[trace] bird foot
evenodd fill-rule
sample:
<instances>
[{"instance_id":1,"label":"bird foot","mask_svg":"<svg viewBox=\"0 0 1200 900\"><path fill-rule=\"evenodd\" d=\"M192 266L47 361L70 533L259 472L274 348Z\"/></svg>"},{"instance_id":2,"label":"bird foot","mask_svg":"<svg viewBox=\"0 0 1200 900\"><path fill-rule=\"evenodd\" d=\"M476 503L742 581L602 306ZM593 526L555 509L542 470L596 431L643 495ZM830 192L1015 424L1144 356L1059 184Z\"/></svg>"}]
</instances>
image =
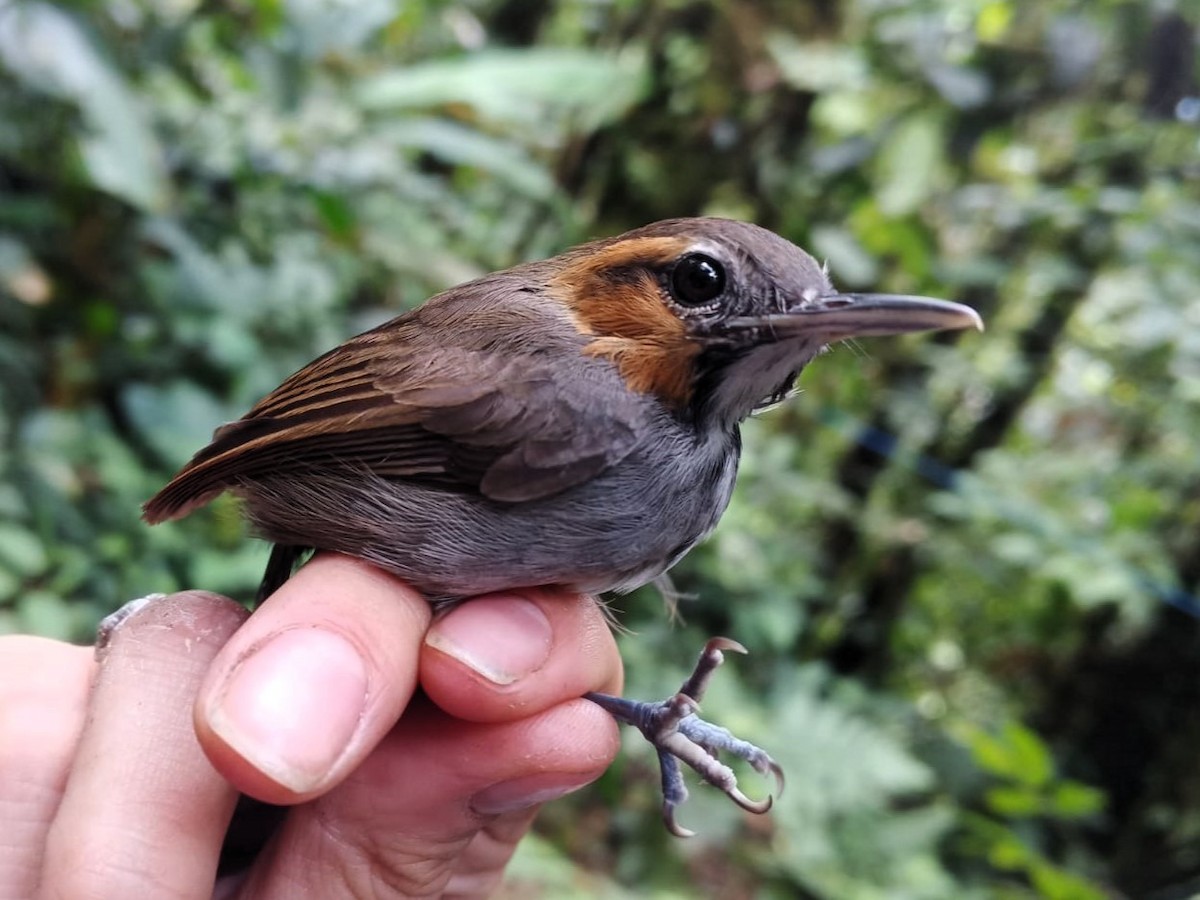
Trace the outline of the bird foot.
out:
<instances>
[{"instance_id":1,"label":"bird foot","mask_svg":"<svg viewBox=\"0 0 1200 900\"><path fill-rule=\"evenodd\" d=\"M739 789L734 771L718 760L718 753L724 752L747 763L761 775L774 777L778 794L783 791L784 779L781 767L762 749L736 737L726 729L707 722L697 716L700 701L713 675L724 659L724 651L747 652L743 646L729 639L718 637L707 642L693 671L675 695L660 702L635 701L594 692L583 695L599 705L621 722L638 728L657 751L661 769L664 823L670 832L679 837L690 837L695 833L679 825L675 818L676 809L689 797L679 763L687 764L705 781L721 790L742 809L758 814L767 812L773 803L771 795L761 801L751 800Z\"/></svg>"}]
</instances>

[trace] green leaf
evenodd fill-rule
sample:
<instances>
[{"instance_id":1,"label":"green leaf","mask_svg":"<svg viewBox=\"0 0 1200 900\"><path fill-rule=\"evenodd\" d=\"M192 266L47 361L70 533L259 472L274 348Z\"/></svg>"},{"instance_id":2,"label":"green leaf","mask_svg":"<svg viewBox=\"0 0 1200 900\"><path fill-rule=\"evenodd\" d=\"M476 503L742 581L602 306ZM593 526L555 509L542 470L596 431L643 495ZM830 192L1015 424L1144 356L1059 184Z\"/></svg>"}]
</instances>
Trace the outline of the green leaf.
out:
<instances>
[{"instance_id":1,"label":"green leaf","mask_svg":"<svg viewBox=\"0 0 1200 900\"><path fill-rule=\"evenodd\" d=\"M121 396L122 407L143 438L165 458L182 463L197 449L208 442L214 429L228 418L211 395L189 382L173 381L161 386L133 382L126 386Z\"/></svg>"},{"instance_id":2,"label":"green leaf","mask_svg":"<svg viewBox=\"0 0 1200 900\"><path fill-rule=\"evenodd\" d=\"M869 71L861 48L849 44L813 41L800 41L787 32L773 32L767 36L767 48L786 83L795 88L816 93L831 91L846 91L860 89L869 84Z\"/></svg>"},{"instance_id":3,"label":"green leaf","mask_svg":"<svg viewBox=\"0 0 1200 900\"><path fill-rule=\"evenodd\" d=\"M988 855L989 862L998 869L1009 871L1016 871L1025 869L1034 857L1029 848L1013 835L1007 834L998 840L989 848Z\"/></svg>"},{"instance_id":4,"label":"green leaf","mask_svg":"<svg viewBox=\"0 0 1200 900\"><path fill-rule=\"evenodd\" d=\"M82 161L94 185L144 210L162 210L167 204L168 189L161 149L148 123L145 111L116 68L103 56L74 17L46 3L0 1L0 61L30 87L75 103L83 114L87 130L78 138Z\"/></svg>"},{"instance_id":5,"label":"green leaf","mask_svg":"<svg viewBox=\"0 0 1200 900\"><path fill-rule=\"evenodd\" d=\"M1102 790L1075 781L1065 781L1056 785L1049 798L1049 810L1052 814L1066 818L1083 818L1102 812L1106 805L1106 796Z\"/></svg>"},{"instance_id":6,"label":"green leaf","mask_svg":"<svg viewBox=\"0 0 1200 900\"><path fill-rule=\"evenodd\" d=\"M887 136L880 152L875 171L876 201L880 210L887 216L902 217L915 211L930 198L940 178L945 164L944 155L945 136L942 115L936 111L922 111L908 116Z\"/></svg>"},{"instance_id":7,"label":"green leaf","mask_svg":"<svg viewBox=\"0 0 1200 900\"><path fill-rule=\"evenodd\" d=\"M1105 900L1110 895L1076 875L1047 863L1042 862L1030 868L1031 879L1040 896L1049 900Z\"/></svg>"},{"instance_id":8,"label":"green leaf","mask_svg":"<svg viewBox=\"0 0 1200 900\"><path fill-rule=\"evenodd\" d=\"M615 118L641 96L645 88L644 62L640 54L607 55L579 49L539 48L519 52L495 50L483 51L455 59L430 62L395 70L364 80L357 89L358 99L366 108L396 110L465 105L487 120L518 125L533 125L544 121L547 112L571 112L578 116L577 127L590 129Z\"/></svg>"},{"instance_id":9,"label":"green leaf","mask_svg":"<svg viewBox=\"0 0 1200 900\"><path fill-rule=\"evenodd\" d=\"M1021 787L1002 787L989 788L985 793L984 797L987 807L998 815L1015 818L1032 817L1042 812L1043 798L1037 793Z\"/></svg>"},{"instance_id":10,"label":"green leaf","mask_svg":"<svg viewBox=\"0 0 1200 900\"><path fill-rule=\"evenodd\" d=\"M1032 786L1042 786L1048 783L1054 772L1053 759L1047 747L1037 734L1017 721L1011 721L1004 727L1004 737L1012 751L1015 768L1014 774L1021 783Z\"/></svg>"},{"instance_id":11,"label":"green leaf","mask_svg":"<svg viewBox=\"0 0 1200 900\"><path fill-rule=\"evenodd\" d=\"M810 240L812 253L827 261L836 283L846 286L863 287L876 283L879 276L879 261L866 250L851 231L843 226L814 226Z\"/></svg>"},{"instance_id":12,"label":"green leaf","mask_svg":"<svg viewBox=\"0 0 1200 900\"><path fill-rule=\"evenodd\" d=\"M1005 0L990 0L980 9L976 19L975 31L981 41L990 42L999 40L1007 31L1014 15L1013 5Z\"/></svg>"},{"instance_id":13,"label":"green leaf","mask_svg":"<svg viewBox=\"0 0 1200 900\"><path fill-rule=\"evenodd\" d=\"M966 740L970 748L973 760L985 771L991 774L1008 778L1014 777L1017 769L1016 760L1007 743L981 730L972 730L966 734Z\"/></svg>"},{"instance_id":14,"label":"green leaf","mask_svg":"<svg viewBox=\"0 0 1200 900\"><path fill-rule=\"evenodd\" d=\"M329 191L313 190L312 195L313 205L322 222L332 235L341 240L348 240L354 235L358 222L354 208L344 197Z\"/></svg>"},{"instance_id":15,"label":"green leaf","mask_svg":"<svg viewBox=\"0 0 1200 900\"><path fill-rule=\"evenodd\" d=\"M16 608L18 627L22 632L64 640L75 638L81 610L78 606L73 606L65 599L46 591L32 591L25 594L18 600Z\"/></svg>"},{"instance_id":16,"label":"green leaf","mask_svg":"<svg viewBox=\"0 0 1200 900\"><path fill-rule=\"evenodd\" d=\"M352 2L339 2L335 0L310 0L302 3L290 2L283 5L281 10L289 27L289 40L300 54L312 61L332 53L347 53L360 49L367 41L396 16L398 4L393 0L356 0Z\"/></svg>"},{"instance_id":17,"label":"green leaf","mask_svg":"<svg viewBox=\"0 0 1200 900\"><path fill-rule=\"evenodd\" d=\"M48 564L48 558L43 542L34 534L16 523L0 523L0 566L25 578L31 578L44 572Z\"/></svg>"},{"instance_id":18,"label":"green leaf","mask_svg":"<svg viewBox=\"0 0 1200 900\"><path fill-rule=\"evenodd\" d=\"M601 872L593 871L573 860L560 849L536 834L531 834L520 842L505 873L506 894L531 897L568 896L583 897L589 900L624 900L643 895L642 891L632 892L625 889Z\"/></svg>"},{"instance_id":19,"label":"green leaf","mask_svg":"<svg viewBox=\"0 0 1200 900\"><path fill-rule=\"evenodd\" d=\"M522 148L511 141L492 137L479 131L446 120L431 118L411 118L402 120L387 128L385 133L400 147L421 150L450 163L471 166L494 173L528 196L540 199L550 198L556 190L556 184L545 167L532 159Z\"/></svg>"}]
</instances>

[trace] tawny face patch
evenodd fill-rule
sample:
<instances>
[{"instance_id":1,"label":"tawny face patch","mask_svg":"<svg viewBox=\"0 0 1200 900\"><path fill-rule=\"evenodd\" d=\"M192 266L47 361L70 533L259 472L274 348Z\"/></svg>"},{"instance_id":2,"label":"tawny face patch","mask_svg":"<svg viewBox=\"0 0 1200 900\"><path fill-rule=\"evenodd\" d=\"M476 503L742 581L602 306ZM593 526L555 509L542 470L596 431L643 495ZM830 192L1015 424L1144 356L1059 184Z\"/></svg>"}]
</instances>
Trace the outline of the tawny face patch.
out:
<instances>
[{"instance_id":1,"label":"tawny face patch","mask_svg":"<svg viewBox=\"0 0 1200 900\"><path fill-rule=\"evenodd\" d=\"M619 241L569 263L553 279L552 287L564 299L580 333L594 337L584 348L585 354L611 359L630 388L640 393L652 393L675 408L684 408L691 400L695 361L702 347L690 337L686 325L667 304L658 274L688 250L690 242L681 236L637 238Z\"/></svg>"}]
</instances>

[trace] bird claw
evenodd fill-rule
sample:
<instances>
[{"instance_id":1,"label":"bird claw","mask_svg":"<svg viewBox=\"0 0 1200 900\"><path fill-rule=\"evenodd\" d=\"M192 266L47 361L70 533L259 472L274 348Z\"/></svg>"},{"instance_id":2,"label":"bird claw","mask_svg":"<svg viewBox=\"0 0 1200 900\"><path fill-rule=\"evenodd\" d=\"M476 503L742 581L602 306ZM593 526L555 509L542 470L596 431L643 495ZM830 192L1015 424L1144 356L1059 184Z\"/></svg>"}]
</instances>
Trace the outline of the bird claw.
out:
<instances>
[{"instance_id":1,"label":"bird claw","mask_svg":"<svg viewBox=\"0 0 1200 900\"><path fill-rule=\"evenodd\" d=\"M738 787L735 772L719 761L718 753L726 753L749 764L756 772L774 778L777 794L783 791L784 779L781 767L763 749L736 737L726 729L698 718L699 703L715 671L722 664L725 651L746 653L744 646L727 638L715 637L707 642L693 671L675 695L657 703L634 701L597 693L584 695L605 709L619 721L638 728L658 752L663 796L662 815L667 829L677 837L690 837L695 833L677 823L675 811L688 797L680 763L686 764L705 781L721 790L741 809L756 814L766 813L774 803L772 796L757 801L749 798Z\"/></svg>"}]
</instances>

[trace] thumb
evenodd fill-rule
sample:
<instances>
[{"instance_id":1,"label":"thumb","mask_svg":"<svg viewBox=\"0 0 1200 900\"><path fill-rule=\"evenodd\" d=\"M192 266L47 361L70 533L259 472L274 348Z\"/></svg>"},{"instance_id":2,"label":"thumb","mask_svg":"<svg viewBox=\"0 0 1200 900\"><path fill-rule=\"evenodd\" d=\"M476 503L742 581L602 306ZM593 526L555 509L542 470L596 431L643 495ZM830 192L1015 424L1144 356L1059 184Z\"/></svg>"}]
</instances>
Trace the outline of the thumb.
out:
<instances>
[{"instance_id":1,"label":"thumb","mask_svg":"<svg viewBox=\"0 0 1200 900\"><path fill-rule=\"evenodd\" d=\"M349 557L321 554L302 569L261 606L236 633L213 662L198 695L194 711L196 731L205 752L221 774L243 793L272 804L294 804L325 793L355 769L394 725L416 689L422 642L431 617L428 603L420 594L383 572Z\"/></svg>"}]
</instances>

